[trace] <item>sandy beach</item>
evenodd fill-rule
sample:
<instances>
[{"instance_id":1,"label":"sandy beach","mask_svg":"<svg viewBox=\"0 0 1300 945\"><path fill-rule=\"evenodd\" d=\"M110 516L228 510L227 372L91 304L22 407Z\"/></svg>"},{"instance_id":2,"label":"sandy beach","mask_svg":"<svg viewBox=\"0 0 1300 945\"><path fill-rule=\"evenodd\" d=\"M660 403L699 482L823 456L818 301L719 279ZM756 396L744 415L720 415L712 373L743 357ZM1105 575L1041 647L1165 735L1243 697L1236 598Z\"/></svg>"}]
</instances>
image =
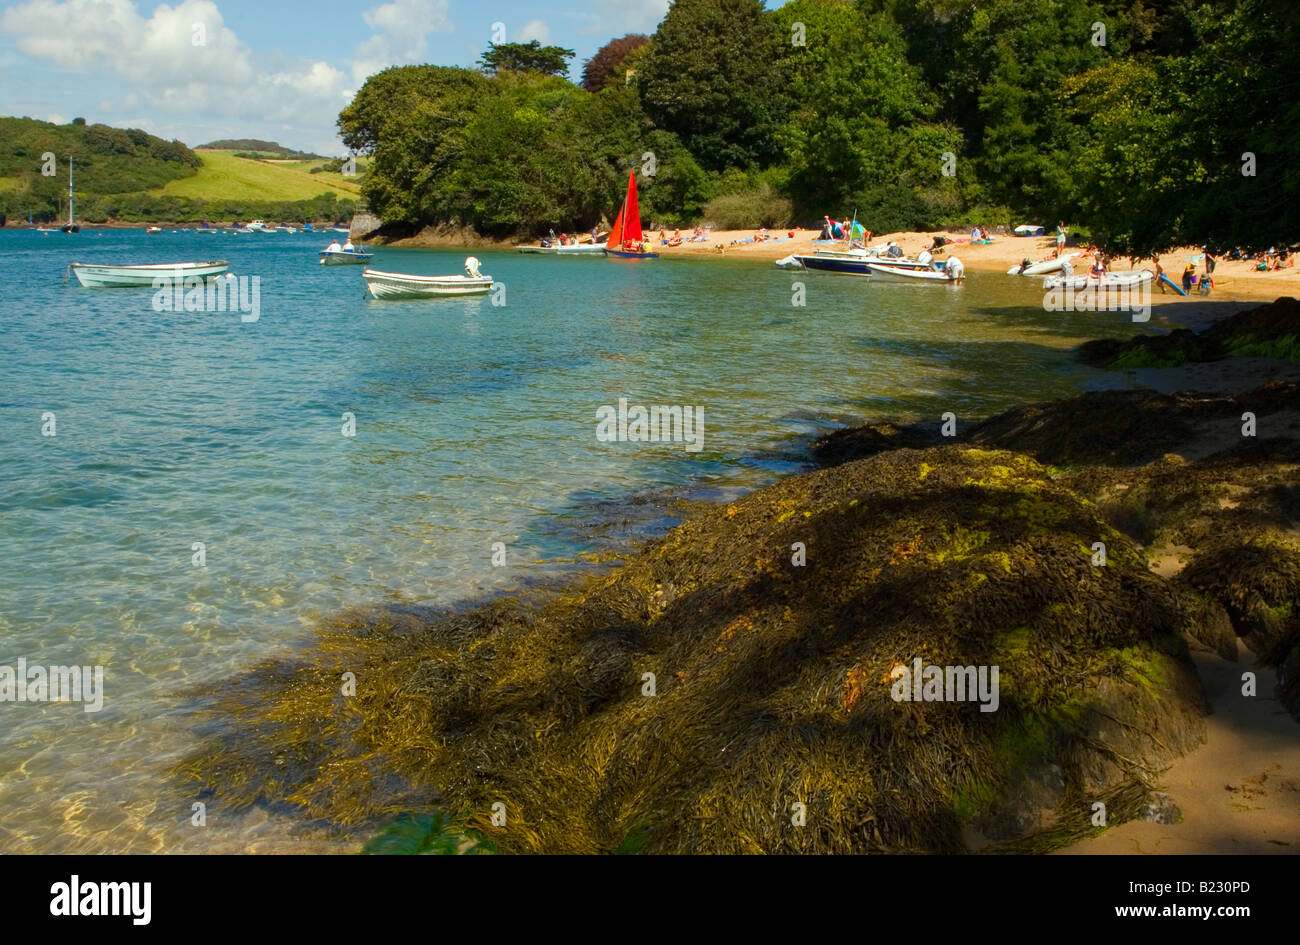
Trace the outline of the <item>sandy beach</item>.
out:
<instances>
[{"instance_id":1,"label":"sandy beach","mask_svg":"<svg viewBox=\"0 0 1300 945\"><path fill-rule=\"evenodd\" d=\"M896 241L907 255L914 255L931 244L936 235L943 235L950 243L944 247L947 256L958 256L969 271L1003 273L1026 258L1037 261L1056 256L1055 237L995 237L990 244L970 245L968 232L947 231L925 232L904 232L872 235L870 245ZM705 243L685 243L676 247L659 245L659 231L645 231L654 251L667 258L679 255L711 255L729 258L774 261L795 252L810 252L831 244L814 243L818 230L771 230L778 237L758 243L739 243L756 235L752 230L711 231ZM1269 301L1280 296L1300 294L1300 270L1293 267L1274 272L1255 272L1255 262L1219 260L1214 274L1215 284L1210 299L1220 300ZM1162 255L1159 260L1164 271L1177 282L1187 263L1201 252L1200 248L1183 247ZM1193 303L1201 297L1183 298L1170 290L1164 295L1156 289L1153 293L1153 304ZM1114 269L1130 268L1128 260L1118 259L1111 264ZM1132 268L1149 268L1151 260L1133 262ZM1081 247L1069 246L1066 251L1082 252Z\"/></svg>"}]
</instances>

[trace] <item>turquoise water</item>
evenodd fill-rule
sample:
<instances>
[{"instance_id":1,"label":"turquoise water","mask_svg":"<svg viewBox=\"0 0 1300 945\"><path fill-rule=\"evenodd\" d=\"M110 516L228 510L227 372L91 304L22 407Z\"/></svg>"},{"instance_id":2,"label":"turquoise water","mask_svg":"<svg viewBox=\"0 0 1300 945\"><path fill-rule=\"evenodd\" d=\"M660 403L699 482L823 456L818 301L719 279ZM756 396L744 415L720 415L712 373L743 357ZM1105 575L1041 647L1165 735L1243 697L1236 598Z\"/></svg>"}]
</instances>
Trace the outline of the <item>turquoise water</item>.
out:
<instances>
[{"instance_id":1,"label":"turquoise water","mask_svg":"<svg viewBox=\"0 0 1300 945\"><path fill-rule=\"evenodd\" d=\"M103 230L71 235L0 231L0 481L0 663L103 665L105 708L92 714L73 704L0 703L0 851L101 852L313 849L327 843L289 820L261 813L190 826L191 802L164 773L198 742L192 690L304 645L318 616L382 601L441 606L546 577L609 540L652 533L671 523L665 494L725 497L799 468L801 447L816 432L862 418L983 416L1012 404L1064 395L1099 377L1073 363L1068 348L1098 334L1132 334L1120 315L1044 313L1037 282L975 272L961 288L784 272L767 263L712 259L623 262L474 251L506 291L502 307L487 298L392 302L366 300L358 267L320 267L315 254L329 239L315 234L220 235ZM246 323L236 313L156 312L151 289L90 290L62 280L68 262L164 262L229 259L233 274L260 277L260 318ZM626 397L631 404L692 405L704 410L703 450L689 453L682 444L597 441L596 410ZM375 268L424 273L459 273L465 251L377 250ZM791 305L796 280L807 285L807 306ZM345 411L356 415L356 437L342 436ZM494 542L506 545L506 565L492 566ZM193 564L194 542L206 544L206 566ZM56 436L41 435L46 412L55 414Z\"/></svg>"}]
</instances>

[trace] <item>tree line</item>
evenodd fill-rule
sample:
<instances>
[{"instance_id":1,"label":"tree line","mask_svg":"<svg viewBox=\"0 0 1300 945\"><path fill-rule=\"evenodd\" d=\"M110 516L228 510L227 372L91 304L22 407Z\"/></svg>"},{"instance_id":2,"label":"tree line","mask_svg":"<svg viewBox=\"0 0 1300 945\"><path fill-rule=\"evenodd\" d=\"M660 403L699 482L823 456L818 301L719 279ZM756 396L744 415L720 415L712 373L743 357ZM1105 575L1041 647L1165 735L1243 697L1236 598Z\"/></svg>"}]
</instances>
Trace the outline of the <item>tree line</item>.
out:
<instances>
[{"instance_id":1,"label":"tree line","mask_svg":"<svg viewBox=\"0 0 1300 945\"><path fill-rule=\"evenodd\" d=\"M616 212L629 166L637 168L644 216L661 224L786 225L853 213L876 232L955 225L1071 221L1112 252L1146 254L1185 243L1252 248L1296 240L1300 133L1293 55L1300 5L1256 0L1170 0L1150 8L1138 0L797 0L768 12L759 0L675 0L653 35L614 38L585 64L580 85L565 78L573 51L537 43L492 45L474 70L430 65L391 68L370 77L337 121L345 146L375 159L362 191L372 210L398 228L450 222L496 236L585 229Z\"/></svg>"}]
</instances>

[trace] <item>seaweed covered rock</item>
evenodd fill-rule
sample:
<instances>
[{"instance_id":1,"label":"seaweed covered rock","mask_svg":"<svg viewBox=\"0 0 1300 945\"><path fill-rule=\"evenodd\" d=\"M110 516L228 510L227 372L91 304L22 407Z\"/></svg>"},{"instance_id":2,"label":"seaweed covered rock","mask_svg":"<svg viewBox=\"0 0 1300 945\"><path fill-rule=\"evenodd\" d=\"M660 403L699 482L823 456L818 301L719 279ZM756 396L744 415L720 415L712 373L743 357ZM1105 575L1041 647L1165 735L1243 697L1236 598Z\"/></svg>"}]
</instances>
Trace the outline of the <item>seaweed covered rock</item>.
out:
<instances>
[{"instance_id":1,"label":"seaweed covered rock","mask_svg":"<svg viewBox=\"0 0 1300 945\"><path fill-rule=\"evenodd\" d=\"M1126 342L1115 339L1097 339L1083 343L1076 354L1082 364L1115 369L1177 366L1188 362L1215 360L1225 356L1224 350L1212 341L1187 329L1178 329L1166 334L1136 336Z\"/></svg>"},{"instance_id":2,"label":"seaweed covered rock","mask_svg":"<svg viewBox=\"0 0 1300 945\"><path fill-rule=\"evenodd\" d=\"M1101 339L1087 342L1080 346L1077 356L1082 363L1115 369L1177 366L1188 362L1211 361L1231 357L1261 356L1300 360L1300 302L1290 297L1282 297L1268 304L1241 312L1216 322L1199 335L1183 328L1163 335L1138 335L1127 341Z\"/></svg>"},{"instance_id":3,"label":"seaweed covered rock","mask_svg":"<svg viewBox=\"0 0 1300 945\"><path fill-rule=\"evenodd\" d=\"M211 749L183 769L229 806L285 802L333 823L366 825L402 810L436 809L457 818L468 836L489 835L505 852L872 852L1042 848L1090 832L1092 803L1106 802L1112 822L1143 815L1158 771L1202 739L1201 695L1179 631L1188 621L1181 595L1146 567L1133 544L1037 463L1021 454L951 447L898 451L786 479L685 522L604 577L522 604L504 601L434 620L383 612L340 621L305 665L265 667L254 680L218 692L216 706L228 716ZM356 695L339 696L343 672L356 673ZM1096 542L1107 545L1105 566L1097 564Z\"/></svg>"},{"instance_id":4,"label":"seaweed covered rock","mask_svg":"<svg viewBox=\"0 0 1300 945\"><path fill-rule=\"evenodd\" d=\"M1091 392L1059 400L1014 407L979 423L959 428L958 442L1026 453L1043 463L1054 465L1140 465L1153 462L1172 452L1198 458L1222 451L1230 445L1256 449L1264 438L1245 440L1242 436L1242 416L1249 410L1261 430L1296 429L1300 411L1300 384L1275 380L1247 393L1234 396L1192 392L1165 394L1144 390L1115 390ZM832 465L870 456L901 446L925 447L948 441L939 436L937 423L902 425L879 423L837 431L815 442L812 452L819 465ZM1276 416L1277 423L1262 422Z\"/></svg>"},{"instance_id":5,"label":"seaweed covered rock","mask_svg":"<svg viewBox=\"0 0 1300 945\"><path fill-rule=\"evenodd\" d=\"M938 423L924 423L901 425L888 422L879 422L837 430L814 441L810 450L813 461L822 466L831 466L900 448L925 448L939 445L942 441Z\"/></svg>"}]
</instances>

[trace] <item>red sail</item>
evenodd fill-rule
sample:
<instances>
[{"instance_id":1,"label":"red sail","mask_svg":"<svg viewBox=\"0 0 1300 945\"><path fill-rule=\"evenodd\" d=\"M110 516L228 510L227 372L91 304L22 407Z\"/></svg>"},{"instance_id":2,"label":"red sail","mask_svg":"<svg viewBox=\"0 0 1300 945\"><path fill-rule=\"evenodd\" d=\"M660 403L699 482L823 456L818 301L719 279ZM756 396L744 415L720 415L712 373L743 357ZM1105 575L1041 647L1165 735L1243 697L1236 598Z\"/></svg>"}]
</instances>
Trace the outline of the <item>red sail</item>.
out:
<instances>
[{"instance_id":1,"label":"red sail","mask_svg":"<svg viewBox=\"0 0 1300 945\"><path fill-rule=\"evenodd\" d=\"M620 249L623 237L624 223L624 211L625 207L621 206L617 217L608 237L606 248L615 250Z\"/></svg>"},{"instance_id":2,"label":"red sail","mask_svg":"<svg viewBox=\"0 0 1300 945\"><path fill-rule=\"evenodd\" d=\"M635 170L631 170L629 176L629 181L626 202L626 214L623 223L623 241L640 244L644 238L640 219L635 178Z\"/></svg>"}]
</instances>

